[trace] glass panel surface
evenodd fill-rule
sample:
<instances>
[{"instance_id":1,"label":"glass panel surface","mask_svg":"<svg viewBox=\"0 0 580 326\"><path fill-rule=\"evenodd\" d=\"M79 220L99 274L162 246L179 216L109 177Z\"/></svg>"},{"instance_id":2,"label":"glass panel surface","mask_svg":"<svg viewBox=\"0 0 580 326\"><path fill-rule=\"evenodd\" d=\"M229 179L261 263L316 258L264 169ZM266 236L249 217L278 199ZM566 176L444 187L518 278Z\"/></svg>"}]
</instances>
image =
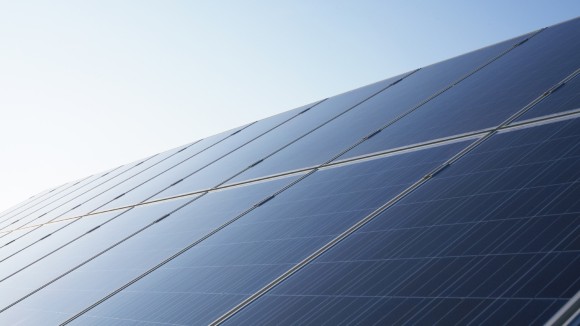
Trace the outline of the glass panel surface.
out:
<instances>
[{"instance_id":1,"label":"glass panel surface","mask_svg":"<svg viewBox=\"0 0 580 326\"><path fill-rule=\"evenodd\" d=\"M69 182L71 183L64 184L58 187L51 189L46 190L16 205L3 211L0 215L0 225L9 219L13 218L17 214L31 207L36 205L49 199L70 187L71 187L77 182ZM79 183L82 179L78 181Z\"/></svg>"},{"instance_id":2,"label":"glass panel surface","mask_svg":"<svg viewBox=\"0 0 580 326\"><path fill-rule=\"evenodd\" d=\"M504 42L423 68L403 80L366 101L347 113L304 138L294 143L283 150L268 158L263 162L232 180L238 182L263 176L316 165L324 163L399 116L445 88L522 40L525 36Z\"/></svg>"},{"instance_id":3,"label":"glass panel surface","mask_svg":"<svg viewBox=\"0 0 580 326\"><path fill-rule=\"evenodd\" d=\"M107 172L101 173L88 177L66 189L66 190L56 196L37 206L31 207L19 212L11 217L10 219L0 223L0 230L5 231L12 230L25 225L38 218L44 212L43 209L55 203L62 203L63 198L70 198L89 189L99 182L101 178L106 178L108 174L115 174L119 168ZM0 235L1 238L4 235Z\"/></svg>"},{"instance_id":4,"label":"glass panel surface","mask_svg":"<svg viewBox=\"0 0 580 326\"><path fill-rule=\"evenodd\" d=\"M440 173L396 204L234 316L226 324L234 325L347 323L352 324L444 324L503 325L515 322L525 325L542 324L562 305L580 289L578 274L580 265L580 119L576 119L498 134Z\"/></svg>"},{"instance_id":5,"label":"glass panel surface","mask_svg":"<svg viewBox=\"0 0 580 326\"><path fill-rule=\"evenodd\" d=\"M232 189L212 192L198 198L190 204L173 213L168 217L144 230L52 284L6 311L0 314L0 323L12 323L18 320L32 324L50 316L41 316L28 310L35 309L36 305L57 304L49 308L63 313L62 317L74 313L121 286L186 246L250 208L258 202L297 178L296 177L275 180ZM51 279L41 273L42 267L65 259L68 267L72 264L68 260L85 261L94 254L110 245L111 231L125 235L128 231L118 230L120 221L140 223L141 214L150 213L149 209L137 207L141 212L123 220L117 219L61 250L38 264L32 269L27 269L4 282L0 283L0 291L20 295L27 292L20 289L25 286L30 293L30 278L34 278L33 282L36 287ZM132 210L122 216L133 214ZM26 310L26 316L20 314ZM149 223L155 219L147 219ZM160 214L154 214L157 219ZM55 296L60 299L54 301Z\"/></svg>"},{"instance_id":6,"label":"glass panel surface","mask_svg":"<svg viewBox=\"0 0 580 326\"><path fill-rule=\"evenodd\" d=\"M84 236L87 232L106 223L110 220L124 213L126 210L109 212L87 216L75 221L66 221L50 223L43 226L36 231L44 236L39 240L37 245L27 247L22 253L15 250L9 255L0 262L0 282L4 281L6 278L41 259L80 237ZM20 244L18 241L14 244ZM8 246L7 248L13 249Z\"/></svg>"},{"instance_id":7,"label":"glass panel surface","mask_svg":"<svg viewBox=\"0 0 580 326\"><path fill-rule=\"evenodd\" d=\"M311 104L279 114L275 116L258 121L248 127L237 134L200 153L191 159L185 161L158 175L137 187L129 191L122 197L112 201L100 209L104 210L123 206L143 202L168 187L192 174L196 174L206 169L210 166L228 158L232 152L236 152L243 149L250 144L263 137L271 137L272 132L283 127L288 123L294 120L294 117L304 110L313 106L315 104ZM191 190L204 190L216 186L220 180L218 179L211 179L206 186Z\"/></svg>"},{"instance_id":8,"label":"glass panel surface","mask_svg":"<svg viewBox=\"0 0 580 326\"><path fill-rule=\"evenodd\" d=\"M39 226L52 221L59 220L82 215L73 213L82 208L74 209L74 205L84 204L83 209L91 208L91 204L86 204L93 198L122 182L147 171L151 168L172 157L176 153L182 149L178 148L154 156L148 159L130 164L117 169L92 183L90 188L75 192L53 203L49 206L43 208L45 213L41 214L37 212L21 220L23 224L26 228L24 232L14 232L7 234L0 240L3 244L10 243L9 248L0 247L0 257L5 258L17 250L21 250L43 239L48 233L48 228L42 228ZM12 226L16 227L19 223Z\"/></svg>"},{"instance_id":9,"label":"glass panel surface","mask_svg":"<svg viewBox=\"0 0 580 326\"><path fill-rule=\"evenodd\" d=\"M179 180L183 180L160 193L144 190L148 196L155 194L151 199L164 198L195 191L212 188L231 178L262 158L277 151L348 110L360 102L380 91L402 76L398 76L341 94L325 100L317 104L307 111L299 115L231 153L187 177L188 173L174 173L170 176L165 176L157 181L164 186L155 188L166 187ZM136 193L142 200L147 197Z\"/></svg>"},{"instance_id":10,"label":"glass panel surface","mask_svg":"<svg viewBox=\"0 0 580 326\"><path fill-rule=\"evenodd\" d=\"M99 254L138 230L149 225L159 218L186 203L190 198L160 203L140 206L129 210L115 219L99 228L87 234L78 240L48 256L25 269L0 282L0 304L1 310L5 307L65 273L76 266L85 262L94 256ZM75 228L82 225L75 222ZM0 318L6 313L2 311ZM53 236L58 238L58 233ZM86 281L91 284L91 279ZM30 248L36 249L36 245Z\"/></svg>"},{"instance_id":11,"label":"glass panel surface","mask_svg":"<svg viewBox=\"0 0 580 326\"><path fill-rule=\"evenodd\" d=\"M113 175L112 173L107 174L107 178L80 192L75 192L33 212L16 224L12 224L11 228L29 224L40 224L59 219L81 216L95 210L143 182L181 162L189 159L209 147L221 141L237 131L242 130L245 126L212 136L192 144L176 148L156 155L144 161L126 165L120 172Z\"/></svg>"},{"instance_id":12,"label":"glass panel surface","mask_svg":"<svg viewBox=\"0 0 580 326\"><path fill-rule=\"evenodd\" d=\"M77 322L83 324L94 322L106 324L119 318L125 320L133 319L142 322L178 324L206 324L316 250L394 196L462 148L467 143L457 143L435 148L326 169L315 172L278 195L140 280L89 312L86 316L100 316L96 319L83 318ZM142 307L151 307L144 312Z\"/></svg>"},{"instance_id":13,"label":"glass panel surface","mask_svg":"<svg viewBox=\"0 0 580 326\"><path fill-rule=\"evenodd\" d=\"M542 31L494 62L445 92L420 108L347 153L342 158L351 157L388 149L497 126L576 70L580 64L580 18L563 24L554 26Z\"/></svg>"},{"instance_id":14,"label":"glass panel surface","mask_svg":"<svg viewBox=\"0 0 580 326\"><path fill-rule=\"evenodd\" d=\"M580 77L576 76L575 78L569 81L532 108L519 118L513 122L518 122L524 120L531 119L553 114L560 113L571 110L580 109Z\"/></svg>"}]
</instances>

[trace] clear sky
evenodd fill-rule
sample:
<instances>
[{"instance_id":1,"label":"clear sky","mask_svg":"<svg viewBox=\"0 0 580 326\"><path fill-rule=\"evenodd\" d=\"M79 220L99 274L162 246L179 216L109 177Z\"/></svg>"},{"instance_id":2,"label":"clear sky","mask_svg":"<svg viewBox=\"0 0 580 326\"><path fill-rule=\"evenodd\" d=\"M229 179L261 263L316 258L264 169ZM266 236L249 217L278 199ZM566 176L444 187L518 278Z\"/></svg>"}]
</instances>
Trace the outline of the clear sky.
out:
<instances>
[{"instance_id":1,"label":"clear sky","mask_svg":"<svg viewBox=\"0 0 580 326\"><path fill-rule=\"evenodd\" d=\"M517 1L502 0L470 1L369 1L309 0L275 1L181 1L111 0L59 1L0 0L0 211L45 189L142 158L194 140L435 62L580 15L580 0Z\"/></svg>"}]
</instances>

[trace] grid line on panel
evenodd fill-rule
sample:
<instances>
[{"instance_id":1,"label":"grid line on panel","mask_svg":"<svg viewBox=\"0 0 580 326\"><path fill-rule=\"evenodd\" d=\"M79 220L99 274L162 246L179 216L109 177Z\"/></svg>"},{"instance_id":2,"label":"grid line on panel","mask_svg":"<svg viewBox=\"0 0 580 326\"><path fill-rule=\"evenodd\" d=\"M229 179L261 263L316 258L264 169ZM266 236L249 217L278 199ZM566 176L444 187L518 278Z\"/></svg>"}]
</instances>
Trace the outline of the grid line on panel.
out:
<instances>
[{"instance_id":1,"label":"grid line on panel","mask_svg":"<svg viewBox=\"0 0 580 326\"><path fill-rule=\"evenodd\" d=\"M318 250L300 262L271 282L244 300L227 312L215 320L211 325L219 325L272 289L311 262L372 220L383 212L432 178L434 176L457 161L490 138L500 130L532 108L536 104L551 94L564 83L574 77L578 72L578 70L553 86L541 95L509 117L497 126L477 140L469 145L458 153L442 164L434 169L429 173L395 197L376 210L330 241ZM525 40L513 46L515 47L522 44Z\"/></svg>"},{"instance_id":2,"label":"grid line on panel","mask_svg":"<svg viewBox=\"0 0 580 326\"><path fill-rule=\"evenodd\" d=\"M478 72L510 52L514 49L524 44L533 37L545 30L547 28L543 28L534 32L525 39L515 44L489 60L483 64L458 79L449 85L431 95L410 109L402 113L383 126L361 139L357 142L336 155L328 161L326 163L330 162L343 155L362 143L366 141L410 114L455 86L464 80Z\"/></svg>"},{"instance_id":3,"label":"grid line on panel","mask_svg":"<svg viewBox=\"0 0 580 326\"><path fill-rule=\"evenodd\" d=\"M169 262L205 240L233 223L264 204L276 196L294 185L318 170L315 169L285 186L271 195L259 201L244 211L206 234L190 244L146 271L125 284L89 306L71 317L60 325L64 325L68 324L74 320L115 295L153 272ZM10 307L8 307L0 311L1 312Z\"/></svg>"},{"instance_id":4,"label":"grid line on panel","mask_svg":"<svg viewBox=\"0 0 580 326\"><path fill-rule=\"evenodd\" d=\"M59 191L57 191L58 187L52 190L47 194L51 194L50 196L35 204L25 208L13 214L2 221L0 223L1 224L11 219L17 218L17 220L13 221L8 226L13 224L35 212L68 195L79 189L71 191L73 192L64 193L68 190L89 179L95 176L94 174L84 178L74 181ZM64 195L55 199L47 204L32 212L26 212L37 206L63 193L65 194ZM110 173L115 170L124 167L120 166L108 172ZM1 226L0 230L6 229L6 226ZM22 214L26 214L28 215L20 216Z\"/></svg>"},{"instance_id":5,"label":"grid line on panel","mask_svg":"<svg viewBox=\"0 0 580 326\"><path fill-rule=\"evenodd\" d=\"M120 166L102 175L74 190L68 193L67 193L51 202L35 210L36 211L29 212L25 215L18 218L18 220L14 221L9 225L11 225L24 219L39 211L43 208L59 200L77 192L85 187L90 186L101 181L101 178L105 177L111 173L120 169L125 166ZM97 187L101 184L110 180L114 178L114 177L96 185L73 198L58 206L49 211L35 217L21 226L25 226L38 219L42 217L61 206L71 201L85 193ZM92 177L88 177L80 181L75 183L75 186L79 184L83 181L87 180ZM5 226L0 229L1 230L5 229L8 226ZM0 237L1 238L8 234L2 234Z\"/></svg>"},{"instance_id":6,"label":"grid line on panel","mask_svg":"<svg viewBox=\"0 0 580 326\"><path fill-rule=\"evenodd\" d=\"M242 213L231 219L217 228L213 230L176 253L140 275L99 300L81 311L65 321L60 325L66 325L85 313L117 294L136 282L137 282L148 275L185 252L213 235L260 206L272 199L276 196L320 169L315 168L310 171L301 177L287 185L273 194L263 199ZM417 186L426 181L429 178L422 178L410 187L409 192ZM428 174L431 176L437 173L434 171Z\"/></svg>"},{"instance_id":7,"label":"grid line on panel","mask_svg":"<svg viewBox=\"0 0 580 326\"><path fill-rule=\"evenodd\" d=\"M32 196L27 200L15 206L4 211L0 216L1 217L5 217L10 213L14 213L18 209L23 209L20 211L14 214L18 214L39 204L59 194L94 176L93 174L61 185L48 190L43 193ZM34 202L36 202L34 205L27 207L24 206L30 205ZM5 219L0 222L4 222L11 217ZM42 199L41 201L37 202L35 201L40 199ZM28 200L34 200L32 202ZM119 168L123 166L117 167Z\"/></svg>"},{"instance_id":8,"label":"grid line on panel","mask_svg":"<svg viewBox=\"0 0 580 326\"><path fill-rule=\"evenodd\" d=\"M264 182L290 176L306 173L317 167L311 166L305 168L284 172L263 177L225 185L212 188L203 189L174 196L157 199L133 205L122 206L106 210L97 211L78 216L74 216L62 219L58 219L48 222L4 231L0 231L0 234L13 231L72 220L89 217L96 215L140 206L155 203L198 195L207 192L217 191L244 186L260 182ZM438 145L448 144L453 142L479 138L492 130L492 128L485 129L463 134L450 136L434 140L400 147L348 158L327 163L318 167L320 169L330 168L347 164L354 164L364 161L426 148ZM552 114L548 116L539 117L499 127L497 131L509 131L524 128L528 128L544 124L557 122L580 117L580 109Z\"/></svg>"},{"instance_id":9,"label":"grid line on panel","mask_svg":"<svg viewBox=\"0 0 580 326\"><path fill-rule=\"evenodd\" d=\"M250 165L241 171L230 177L222 182L221 184L225 183L231 180L240 175L246 171L258 165L265 160L305 137L352 110L367 101L384 91L399 83L403 80L414 74L420 70L420 68L412 71L403 76L399 79L393 82L381 89L377 91L351 107L330 119L319 125L311 130L283 146L277 150L263 157Z\"/></svg>"},{"instance_id":10,"label":"grid line on panel","mask_svg":"<svg viewBox=\"0 0 580 326\"><path fill-rule=\"evenodd\" d=\"M204 169L214 163L225 157L255 140L265 135L269 132L292 120L323 102L327 100L325 99L318 101L313 103L312 105L298 113L285 120L256 136L224 154L201 167L187 175L174 182L168 186L160 190L141 202L126 207L133 207L139 204L156 202L160 200L146 202L151 198L164 191L181 182L185 179ZM219 183L215 186L209 189L217 188L228 180L226 180ZM207 192L209 190L202 190L201 193ZM233 135L240 131L238 131L231 135Z\"/></svg>"},{"instance_id":11,"label":"grid line on panel","mask_svg":"<svg viewBox=\"0 0 580 326\"><path fill-rule=\"evenodd\" d=\"M38 288L32 291L8 305L0 309L0 314L15 305L39 291L62 278L67 275L73 272L80 267L86 264L100 256L122 243L128 239L166 218L180 209L186 206L195 200L200 197L196 197L191 200L186 202L168 213L155 220L149 224L134 232L110 246L106 249L91 257L83 262L72 268L50 281L44 284ZM82 235L87 234L93 230L88 231Z\"/></svg>"},{"instance_id":12,"label":"grid line on panel","mask_svg":"<svg viewBox=\"0 0 580 326\"><path fill-rule=\"evenodd\" d=\"M325 100L322 100L312 104L311 106L307 108L287 119L241 145L217 159L207 164L206 166L211 164L219 159L240 148L252 141L292 119L306 112ZM84 236L94 230L94 229L77 237L56 249L34 261L22 268L1 280L0 281L1 282L9 278L28 267L29 267L53 253ZM27 248L37 243L82 217L73 217L61 220L59 221L70 220L73 222L67 224L48 235L47 235L6 258L7 259ZM148 227L164 219L170 215L167 214L135 233L131 235L131 237L147 228ZM105 212L116 211L123 208L111 209L111 210L96 212L96 210L83 216L87 216L90 214L94 215ZM209 192L207 191L203 191L197 193L201 194L187 203L188 204L200 198ZM128 211L126 211L109 219L95 229L113 220ZM227 136L224 140L238 133L244 129L241 129ZM140 205L130 205L132 206L123 207L130 209ZM185 147L172 155L172 156L186 149L188 147ZM200 151L192 156L184 160L184 161L200 153ZM121 194L114 199L122 197ZM182 179L174 183L175 184L184 179ZM54 222L45 223L45 224L52 223ZM214 145L218 143L217 141ZM112 249L110 248L106 250Z\"/></svg>"},{"instance_id":13,"label":"grid line on panel","mask_svg":"<svg viewBox=\"0 0 580 326\"><path fill-rule=\"evenodd\" d=\"M72 182L68 184L63 184L56 187L49 191L44 190L44 192L31 197L23 202L16 205L7 209L0 214L0 218L2 218L1 223L5 222L21 212L34 206L41 202L46 200L71 187L76 184ZM88 178L92 176L92 175L84 178L76 182L79 182ZM63 188L59 191L56 191L61 188Z\"/></svg>"},{"instance_id":14,"label":"grid line on panel","mask_svg":"<svg viewBox=\"0 0 580 326\"><path fill-rule=\"evenodd\" d=\"M94 256L73 268L63 274L24 296L11 304L0 310L0 314L3 310L4 311L33 294L75 270L85 264L115 247L126 240L143 231L152 225L168 217L171 214L166 214L148 225L140 229ZM276 126L276 127L293 118L309 110L309 109L322 102L321 100L310 107L300 112L291 118L283 122ZM177 210L194 201L200 198L209 192L206 191L189 201L184 205L180 206ZM260 206L273 197L273 195L265 200L263 200L250 208L250 210L256 208ZM289 186L285 187L282 191L286 189L295 183L291 183ZM229 136L232 136L238 132L235 132ZM273 126L269 131L275 128ZM47 256L46 255L40 258L41 259ZM267 132L262 133L260 136ZM137 206L136 204L131 207ZM31 265L30 263L27 267ZM233 222L234 220L230 221Z\"/></svg>"},{"instance_id":15,"label":"grid line on panel","mask_svg":"<svg viewBox=\"0 0 580 326\"><path fill-rule=\"evenodd\" d=\"M67 211L56 217L42 224L37 224L40 226L47 224L56 220L61 216L81 206L85 203L107 192L115 187L163 162L177 154L199 142L197 141L186 146L160 161L145 169L115 184ZM54 208L22 226L25 226L60 207L70 202L97 187L121 175L130 171L135 167L136 167L158 155L154 155L142 161L136 165L116 176L103 182ZM178 163L176 165L180 164L187 160L212 147L230 137L256 123L254 122L247 125L233 133L199 151ZM112 201L121 197L126 193L139 186L144 183L141 184L114 198L89 212L88 214L99 212L97 210ZM36 229L36 227L31 227L30 231L7 243L4 246L8 245ZM19 251L19 252L35 244L41 240L37 240ZM174 167L175 165L158 174L161 174ZM79 218L66 218L73 221L73 222ZM0 235L0 238L7 235L8 233ZM102 176L107 176L111 171ZM157 176L157 175L144 182L146 182ZM85 217L86 214L80 215Z\"/></svg>"},{"instance_id":16,"label":"grid line on panel","mask_svg":"<svg viewBox=\"0 0 580 326\"><path fill-rule=\"evenodd\" d=\"M318 129L351 110L383 91L397 84L404 79L410 76L420 69L416 69L372 94L343 112L321 124L315 128L299 137L270 154L264 158L255 162L246 168L209 189L219 189L220 186L252 167L257 165L266 158L273 155L281 150ZM146 200L142 202L131 205L122 206L107 210L98 211L98 208L91 212L82 216L85 216L94 213L99 213L117 210L118 209L123 209L136 206L140 204L157 202L163 200L187 196L193 194L188 192L188 194L164 198L147 202ZM223 157L275 128L299 115L304 113L326 100L326 99L314 103L312 106L311 106L276 126L263 133L237 148L222 156ZM205 166L197 170L189 175L178 180L168 187L153 195L150 198L174 185L179 183L189 176L210 165L210 163ZM208 191L206 188L202 190L195 192L200 193ZM129 191L136 188L150 180L150 179L133 188ZM231 136L242 130L240 130L230 135ZM74 219L79 217L70 217ZM103 207L107 203L99 207ZM118 197L119 199L123 194Z\"/></svg>"},{"instance_id":17,"label":"grid line on panel","mask_svg":"<svg viewBox=\"0 0 580 326\"><path fill-rule=\"evenodd\" d=\"M79 217L73 217L55 221L55 219L45 223L37 225L37 227L41 227L43 225L53 223L71 221L51 233L20 249L16 252L5 258L0 261L1 262L17 254L31 246L38 243L49 236L50 236L71 224L75 222L84 216L95 215L99 214L104 212L95 212L98 208L94 210L94 211ZM19 272L31 266L55 252L61 249L79 239L94 230L94 229L77 237L56 249L26 265L26 266L18 270L4 278L0 280L1 282L13 276ZM181 152L198 142L196 142L184 147L171 155L142 171L128 178L121 182L123 182L143 172ZM98 227L110 222L128 211L128 210L107 220ZM223 140L234 135L253 124L252 123L222 139ZM113 211L117 211L128 208L130 210L138 205L133 205L125 208L110 210L105 212ZM219 141L199 152L185 159L184 161L196 155L210 147L218 143ZM4 245L6 246L18 239L15 239ZM198 199L201 196L194 198L190 201L188 203ZM149 225L147 227L156 223L161 220L157 220ZM112 187L104 191L105 192L112 188ZM146 161L142 161L139 165ZM30 232L34 231L33 228ZM169 215L162 217L164 218ZM120 196L116 197L119 198ZM141 232L142 230L138 231ZM134 234L130 235L133 236Z\"/></svg>"},{"instance_id":18,"label":"grid line on panel","mask_svg":"<svg viewBox=\"0 0 580 326\"><path fill-rule=\"evenodd\" d=\"M156 154L140 162L119 174L98 184L66 202L39 216L28 223L23 225L23 227L14 230L30 229L29 231L10 241L4 244L1 248L5 247L12 244L17 240L23 237L32 232L38 228L44 225L52 223L58 218L58 216L51 220L45 223L28 226L29 223L45 215L63 205L75 199L93 189L130 171L135 167L140 165L149 160L157 156ZM58 229L23 247L11 254L1 259L0 258L0 263L10 258L35 244L36 244L50 236L74 222L79 219L74 219L69 223L64 225ZM95 180L95 181L107 175L116 170L116 169L106 173L102 176ZM10 231L2 235L3 236L7 235L12 231ZM132 177L146 170L148 169L142 171L132 176ZM80 206L79 204L75 208ZM66 212L62 213L66 215ZM117 169L121 168L122 166L118 168Z\"/></svg>"}]
</instances>

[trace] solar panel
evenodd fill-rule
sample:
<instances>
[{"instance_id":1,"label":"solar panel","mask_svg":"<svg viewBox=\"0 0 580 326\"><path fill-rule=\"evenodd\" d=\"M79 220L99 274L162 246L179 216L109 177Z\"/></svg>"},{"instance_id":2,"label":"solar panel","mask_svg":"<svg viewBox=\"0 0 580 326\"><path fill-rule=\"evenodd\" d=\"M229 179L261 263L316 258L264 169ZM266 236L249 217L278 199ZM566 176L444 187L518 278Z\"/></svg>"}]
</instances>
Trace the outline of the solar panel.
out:
<instances>
[{"instance_id":1,"label":"solar panel","mask_svg":"<svg viewBox=\"0 0 580 326\"><path fill-rule=\"evenodd\" d=\"M528 37L528 35L510 40L436 64L423 68L411 74L396 84L364 102L334 121L318 129L310 135L294 143L287 148L266 159L257 166L236 177L233 181L241 181L275 173L322 164L330 160L380 128L394 121L401 115L419 105L458 80L469 74ZM357 154L366 154L370 152L359 152Z\"/></svg>"},{"instance_id":2,"label":"solar panel","mask_svg":"<svg viewBox=\"0 0 580 326\"><path fill-rule=\"evenodd\" d=\"M344 323L376 324L418 323L445 324L466 323L498 325L513 322L526 325L542 323L580 289L577 273L580 268L580 207L578 203L580 188L580 119L566 121L498 134L446 169L405 198L230 319L229 324L301 324Z\"/></svg>"},{"instance_id":3,"label":"solar panel","mask_svg":"<svg viewBox=\"0 0 580 326\"><path fill-rule=\"evenodd\" d=\"M88 315L106 319L104 323L117 318L128 319L138 319L143 322L153 322L187 324L192 323L207 324L237 302L246 297L310 254L333 237L342 232L358 220L368 214L433 168L466 146L465 141L414 152L387 157L365 162L326 169L315 172L233 223L185 252L95 308ZM138 316L142 306L152 306L150 314ZM153 307L154 302L172 302L176 305L161 305ZM84 318L78 321L82 324L88 321ZM185 307L190 307L183 313Z\"/></svg>"},{"instance_id":4,"label":"solar panel","mask_svg":"<svg viewBox=\"0 0 580 326\"><path fill-rule=\"evenodd\" d=\"M40 193L0 214L0 324L30 325L45 324L213 324L490 324L533 324L573 322L580 299L580 138L579 81L580 19L575 19L332 97Z\"/></svg>"},{"instance_id":5,"label":"solar panel","mask_svg":"<svg viewBox=\"0 0 580 326\"><path fill-rule=\"evenodd\" d=\"M342 157L350 157L364 153L387 149L475 131L496 126L543 94L578 69L578 62L576 53L580 53L580 18L570 22L545 29L532 36L528 41L513 49L476 73L467 78L378 134Z\"/></svg>"}]
</instances>

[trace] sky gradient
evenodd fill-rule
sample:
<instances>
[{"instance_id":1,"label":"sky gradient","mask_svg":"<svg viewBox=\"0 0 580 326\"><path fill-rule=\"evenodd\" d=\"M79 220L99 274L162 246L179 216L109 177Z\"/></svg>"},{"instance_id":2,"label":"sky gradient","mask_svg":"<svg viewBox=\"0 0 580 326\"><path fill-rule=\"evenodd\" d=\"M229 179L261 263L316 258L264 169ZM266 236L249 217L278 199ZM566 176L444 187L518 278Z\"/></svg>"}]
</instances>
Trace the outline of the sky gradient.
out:
<instances>
[{"instance_id":1,"label":"sky gradient","mask_svg":"<svg viewBox=\"0 0 580 326\"><path fill-rule=\"evenodd\" d=\"M130 162L210 135L404 72L430 64L580 15L580 1L389 1L149 1L142 0L56 1L34 1L0 1L0 212L45 189Z\"/></svg>"}]
</instances>

